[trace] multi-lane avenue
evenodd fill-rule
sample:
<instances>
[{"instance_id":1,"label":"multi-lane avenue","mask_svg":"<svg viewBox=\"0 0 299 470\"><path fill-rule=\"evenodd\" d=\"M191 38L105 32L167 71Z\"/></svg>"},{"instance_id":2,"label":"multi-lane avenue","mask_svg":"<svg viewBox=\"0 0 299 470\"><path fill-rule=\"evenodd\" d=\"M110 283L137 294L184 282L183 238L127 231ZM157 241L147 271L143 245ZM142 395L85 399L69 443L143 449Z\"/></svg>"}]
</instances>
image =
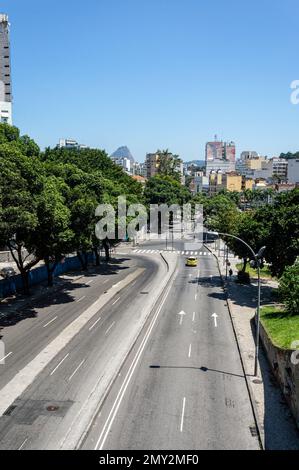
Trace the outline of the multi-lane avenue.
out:
<instances>
[{"instance_id":1,"label":"multi-lane avenue","mask_svg":"<svg viewBox=\"0 0 299 470\"><path fill-rule=\"evenodd\" d=\"M185 267L185 259L188 252L183 242L175 242L173 252L161 257L164 245L147 242L138 248L117 255L118 261L105 272L88 274L54 294L54 298L39 299L12 324L4 324L1 333L6 349L5 365L0 365L0 449L260 449L253 413L238 349L220 280L216 261L207 248L201 245L197 253L199 262L197 267Z\"/></svg>"},{"instance_id":2,"label":"multi-lane avenue","mask_svg":"<svg viewBox=\"0 0 299 470\"><path fill-rule=\"evenodd\" d=\"M259 449L254 417L232 325L222 289L216 262L207 249L200 247L198 268L185 267L185 251L177 244L178 265L173 282L133 351L128 358L121 375L114 384L83 445L85 449ZM152 246L138 250L142 254L156 247Z\"/></svg>"}]
</instances>

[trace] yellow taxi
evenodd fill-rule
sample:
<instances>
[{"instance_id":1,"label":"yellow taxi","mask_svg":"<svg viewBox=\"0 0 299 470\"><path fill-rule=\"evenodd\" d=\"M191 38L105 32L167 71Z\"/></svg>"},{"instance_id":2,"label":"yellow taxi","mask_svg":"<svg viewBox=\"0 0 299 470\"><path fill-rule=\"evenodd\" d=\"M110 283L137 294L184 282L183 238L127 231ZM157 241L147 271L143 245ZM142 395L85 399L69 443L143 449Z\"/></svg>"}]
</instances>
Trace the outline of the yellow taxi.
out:
<instances>
[{"instance_id":1,"label":"yellow taxi","mask_svg":"<svg viewBox=\"0 0 299 470\"><path fill-rule=\"evenodd\" d=\"M195 267L198 265L198 259L195 257L188 257L186 260L186 266Z\"/></svg>"}]
</instances>

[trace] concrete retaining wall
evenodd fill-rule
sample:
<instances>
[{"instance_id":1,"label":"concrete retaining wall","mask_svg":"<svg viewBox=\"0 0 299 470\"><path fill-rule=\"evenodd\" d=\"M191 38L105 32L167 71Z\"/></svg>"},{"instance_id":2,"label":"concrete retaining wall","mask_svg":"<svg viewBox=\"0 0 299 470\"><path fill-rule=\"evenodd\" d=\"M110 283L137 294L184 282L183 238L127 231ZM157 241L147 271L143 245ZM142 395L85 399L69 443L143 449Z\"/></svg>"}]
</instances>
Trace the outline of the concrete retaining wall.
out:
<instances>
[{"instance_id":1,"label":"concrete retaining wall","mask_svg":"<svg viewBox=\"0 0 299 470\"><path fill-rule=\"evenodd\" d=\"M296 422L298 429L299 427L299 364L295 365L291 361L292 350L283 349L273 345L262 323L260 326L260 336L265 350L270 364L283 392L285 398L291 410Z\"/></svg>"}]
</instances>

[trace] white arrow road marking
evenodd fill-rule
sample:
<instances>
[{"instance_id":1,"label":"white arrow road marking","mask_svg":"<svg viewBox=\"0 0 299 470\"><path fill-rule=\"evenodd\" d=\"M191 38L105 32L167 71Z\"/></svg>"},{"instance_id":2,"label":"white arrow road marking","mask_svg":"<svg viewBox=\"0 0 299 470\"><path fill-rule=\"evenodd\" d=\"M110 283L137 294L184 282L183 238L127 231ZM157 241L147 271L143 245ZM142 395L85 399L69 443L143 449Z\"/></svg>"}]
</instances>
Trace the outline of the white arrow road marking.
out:
<instances>
[{"instance_id":1,"label":"white arrow road marking","mask_svg":"<svg viewBox=\"0 0 299 470\"><path fill-rule=\"evenodd\" d=\"M187 314L183 311L179 312L178 314L180 317L180 325L182 325L183 319L183 317Z\"/></svg>"},{"instance_id":2,"label":"white arrow road marking","mask_svg":"<svg viewBox=\"0 0 299 470\"><path fill-rule=\"evenodd\" d=\"M214 319L215 327L219 326L217 324L217 320L218 316L215 312L212 316Z\"/></svg>"}]
</instances>

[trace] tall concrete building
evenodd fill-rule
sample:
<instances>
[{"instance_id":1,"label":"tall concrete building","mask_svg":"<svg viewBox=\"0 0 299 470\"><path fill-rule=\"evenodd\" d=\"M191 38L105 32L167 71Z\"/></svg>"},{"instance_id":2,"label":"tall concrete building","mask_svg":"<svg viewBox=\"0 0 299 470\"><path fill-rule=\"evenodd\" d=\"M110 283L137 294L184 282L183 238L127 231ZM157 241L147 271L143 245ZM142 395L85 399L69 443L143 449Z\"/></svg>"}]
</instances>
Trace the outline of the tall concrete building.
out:
<instances>
[{"instance_id":1,"label":"tall concrete building","mask_svg":"<svg viewBox=\"0 0 299 470\"><path fill-rule=\"evenodd\" d=\"M206 169L206 176L212 171L216 171L229 172L235 170L236 148L234 142L228 142L218 141L215 136L215 141L206 143L205 159Z\"/></svg>"},{"instance_id":2,"label":"tall concrete building","mask_svg":"<svg viewBox=\"0 0 299 470\"><path fill-rule=\"evenodd\" d=\"M12 124L12 99L11 76L10 50L9 31L9 27L8 16L4 14L0 14L0 121Z\"/></svg>"}]
</instances>

